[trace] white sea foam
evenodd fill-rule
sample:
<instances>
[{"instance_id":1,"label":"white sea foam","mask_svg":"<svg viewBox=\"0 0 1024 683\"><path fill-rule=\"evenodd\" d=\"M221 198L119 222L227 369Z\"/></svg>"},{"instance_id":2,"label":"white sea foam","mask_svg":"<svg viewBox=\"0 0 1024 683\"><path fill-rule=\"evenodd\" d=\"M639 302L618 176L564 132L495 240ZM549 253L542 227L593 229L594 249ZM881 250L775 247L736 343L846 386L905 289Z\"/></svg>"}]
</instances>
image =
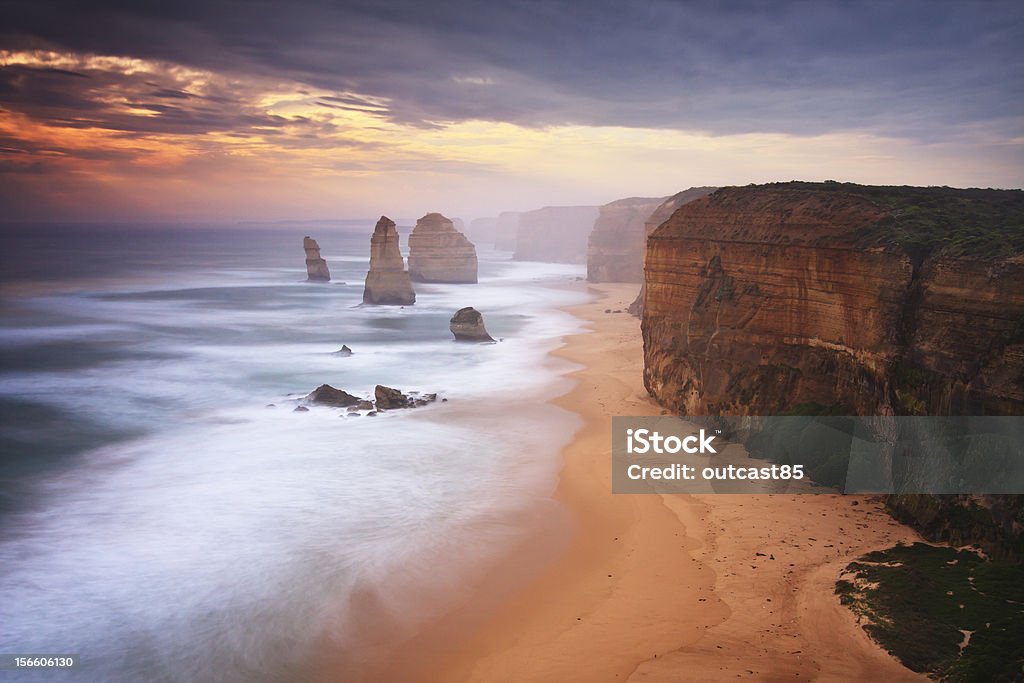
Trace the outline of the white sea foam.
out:
<instances>
[{"instance_id":1,"label":"white sea foam","mask_svg":"<svg viewBox=\"0 0 1024 683\"><path fill-rule=\"evenodd\" d=\"M31 501L4 516L0 545L0 652L74 652L83 658L78 680L268 680L295 675L315 643L326 635L341 649L361 625L348 608L354 594L370 595L383 612L392 612L398 632L425 616L415 597L457 592L509 542L517 529L506 522L524 509L548 506L560 448L573 433L574 417L543 402L566 389L568 365L546 355L578 322L556 308L581 299L581 294L549 285L576 277L579 267L508 263L484 257L479 286L420 285L415 307L359 307L360 287L296 284L297 271L281 266L219 275L205 267L200 289L187 269L157 286L53 295L20 302L48 319L74 317L86 323L35 326L39 343L59 340L84 347L53 367L8 367L0 377L0 396L52 406L73 417L118 427L144 427L144 435L79 454L64 465L19 475L16 483ZM359 395L371 395L375 383L440 394L449 402L371 417L342 417L339 410L316 407L305 413L292 412L293 400L325 382ZM466 304L483 310L490 333L505 340L494 345L456 344L447 329L447 317ZM348 278L363 265L355 259L332 261L334 276ZM0 343L24 345L35 329L27 324ZM350 358L331 355L344 343L356 350Z\"/></svg>"}]
</instances>

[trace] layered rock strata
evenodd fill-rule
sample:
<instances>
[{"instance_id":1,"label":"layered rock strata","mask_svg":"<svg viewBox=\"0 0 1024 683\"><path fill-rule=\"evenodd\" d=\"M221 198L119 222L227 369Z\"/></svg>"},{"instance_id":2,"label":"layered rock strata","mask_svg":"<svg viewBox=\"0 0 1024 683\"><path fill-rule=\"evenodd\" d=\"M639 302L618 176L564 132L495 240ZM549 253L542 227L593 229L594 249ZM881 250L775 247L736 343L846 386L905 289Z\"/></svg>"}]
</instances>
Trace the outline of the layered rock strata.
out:
<instances>
[{"instance_id":1,"label":"layered rock strata","mask_svg":"<svg viewBox=\"0 0 1024 683\"><path fill-rule=\"evenodd\" d=\"M370 266L365 283L363 298L364 304L389 305L412 305L416 299L409 274L405 269L404 260L400 252L399 237L395 223L385 216L381 216L375 227L371 240Z\"/></svg>"},{"instance_id":2,"label":"layered rock strata","mask_svg":"<svg viewBox=\"0 0 1024 683\"><path fill-rule=\"evenodd\" d=\"M647 238L643 327L645 387L661 404L681 414L768 415L809 408L858 415L1024 415L1024 192L941 188L869 187L835 183L787 183L723 189L681 207ZM957 543L978 543L995 556L1024 559L1024 503L1021 496L962 496L892 495L886 502L897 518L915 525L929 538Z\"/></svg>"},{"instance_id":3,"label":"layered rock strata","mask_svg":"<svg viewBox=\"0 0 1024 683\"><path fill-rule=\"evenodd\" d=\"M645 221L644 230L644 237L639 260L641 272L643 272L643 265L646 255L646 239L654 230L671 217L678 208L694 200L708 195L719 188L703 186L689 188L666 199L651 213ZM629 312L639 318L642 314L645 286L641 277L641 289L636 299L628 308Z\"/></svg>"},{"instance_id":4,"label":"layered rock strata","mask_svg":"<svg viewBox=\"0 0 1024 683\"><path fill-rule=\"evenodd\" d=\"M438 213L430 213L419 219L408 240L409 252L409 274L412 280L420 282L437 283L477 283L477 256L475 246L462 233L455 229L453 221Z\"/></svg>"},{"instance_id":5,"label":"layered rock strata","mask_svg":"<svg viewBox=\"0 0 1024 683\"><path fill-rule=\"evenodd\" d=\"M303 240L303 245L305 253L305 262L307 270L307 280L324 282L329 281L331 277L327 263L320 255L320 248L316 240L306 235Z\"/></svg>"},{"instance_id":6,"label":"layered rock strata","mask_svg":"<svg viewBox=\"0 0 1024 683\"><path fill-rule=\"evenodd\" d=\"M563 263L582 263L586 261L587 241L598 214L598 206L570 206L568 207L547 207L523 213L519 217L519 224L517 232L514 259L521 260Z\"/></svg>"},{"instance_id":7,"label":"layered rock strata","mask_svg":"<svg viewBox=\"0 0 1024 683\"><path fill-rule=\"evenodd\" d=\"M726 189L681 207L648 238L645 307L642 325L645 347L645 384L653 396L676 412L692 414L776 414L803 402L848 407L857 414L1024 414L1024 255L1002 233L1024 240L1016 215L1024 215L1024 193L1013 191L952 190L948 188L873 188L853 185L794 183Z\"/></svg>"}]
</instances>

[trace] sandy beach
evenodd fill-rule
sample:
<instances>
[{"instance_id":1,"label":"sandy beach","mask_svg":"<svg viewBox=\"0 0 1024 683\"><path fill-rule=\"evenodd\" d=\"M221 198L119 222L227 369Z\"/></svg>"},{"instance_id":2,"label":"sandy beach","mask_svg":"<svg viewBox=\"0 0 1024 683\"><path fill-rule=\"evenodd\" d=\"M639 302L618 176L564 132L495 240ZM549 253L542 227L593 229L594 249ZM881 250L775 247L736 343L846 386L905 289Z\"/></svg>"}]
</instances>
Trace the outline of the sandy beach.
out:
<instances>
[{"instance_id":1,"label":"sandy beach","mask_svg":"<svg viewBox=\"0 0 1024 683\"><path fill-rule=\"evenodd\" d=\"M833 594L834 583L845 564L863 552L918 538L912 530L893 521L874 498L826 495L612 495L610 481L610 416L659 414L641 386L642 349L637 320L623 311L637 291L633 285L591 285L594 301L570 310L589 322L590 332L569 338L557 355L585 366L572 375L578 384L556 403L583 416L584 425L563 453L564 463L555 498L569 510L572 529L568 544L558 558L486 612L464 606L403 648L402 662L388 668L388 678L457 681L536 681L712 680L750 678L761 680L922 680L874 644ZM529 558L552 553L551 543L518 547L514 567L499 570L477 590L490 595L517 566L537 567Z\"/></svg>"}]
</instances>

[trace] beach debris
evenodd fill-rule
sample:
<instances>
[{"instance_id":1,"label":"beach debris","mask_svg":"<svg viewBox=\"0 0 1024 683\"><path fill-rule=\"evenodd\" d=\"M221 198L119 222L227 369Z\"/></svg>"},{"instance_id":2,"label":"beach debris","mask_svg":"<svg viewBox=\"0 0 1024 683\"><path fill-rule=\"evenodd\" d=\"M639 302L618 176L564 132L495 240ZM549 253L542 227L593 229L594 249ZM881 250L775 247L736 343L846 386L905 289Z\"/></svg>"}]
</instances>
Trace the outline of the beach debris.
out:
<instances>
[{"instance_id":1,"label":"beach debris","mask_svg":"<svg viewBox=\"0 0 1024 683\"><path fill-rule=\"evenodd\" d=\"M482 314L473 307L465 307L456 312L450 321L450 330L457 341L494 342L493 338L488 333L484 325Z\"/></svg>"}]
</instances>

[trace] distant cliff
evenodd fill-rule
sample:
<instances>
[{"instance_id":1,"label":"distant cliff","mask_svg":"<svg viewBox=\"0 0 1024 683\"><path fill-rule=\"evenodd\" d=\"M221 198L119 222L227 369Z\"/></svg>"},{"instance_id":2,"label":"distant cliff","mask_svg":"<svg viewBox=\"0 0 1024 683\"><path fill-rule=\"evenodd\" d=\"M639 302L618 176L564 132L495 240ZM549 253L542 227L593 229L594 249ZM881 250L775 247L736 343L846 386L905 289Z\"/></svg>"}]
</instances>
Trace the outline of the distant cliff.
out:
<instances>
[{"instance_id":1,"label":"distant cliff","mask_svg":"<svg viewBox=\"0 0 1024 683\"><path fill-rule=\"evenodd\" d=\"M636 299L629 307L629 312L635 316L641 317L643 309L643 300L645 289L642 276L644 263L646 256L646 237L665 221L669 219L678 208L694 200L708 195L719 188L707 186L692 187L665 199L648 217L645 221L644 230L644 240L640 255L641 271L641 288Z\"/></svg>"},{"instance_id":2,"label":"distant cliff","mask_svg":"<svg viewBox=\"0 0 1024 683\"><path fill-rule=\"evenodd\" d=\"M408 261L409 275L413 281L439 283L476 283L478 264L475 246L455 226L453 221L438 213L430 213L419 219L408 239L409 256Z\"/></svg>"},{"instance_id":3,"label":"distant cliff","mask_svg":"<svg viewBox=\"0 0 1024 683\"><path fill-rule=\"evenodd\" d=\"M520 212L501 212L497 218L495 230L494 246L496 250L514 252L516 248L517 237L519 226Z\"/></svg>"},{"instance_id":4,"label":"distant cliff","mask_svg":"<svg viewBox=\"0 0 1024 683\"><path fill-rule=\"evenodd\" d=\"M664 202L664 198L628 198L615 201L600 207L598 217L589 236L587 251L587 280L591 282L641 282L643 277L643 254L646 243L646 221L657 208Z\"/></svg>"},{"instance_id":5,"label":"distant cliff","mask_svg":"<svg viewBox=\"0 0 1024 683\"><path fill-rule=\"evenodd\" d=\"M515 247L514 260L525 260L564 263L585 263L588 238L598 214L598 206L572 206L570 207L547 207L520 214Z\"/></svg>"},{"instance_id":6,"label":"distant cliff","mask_svg":"<svg viewBox=\"0 0 1024 683\"><path fill-rule=\"evenodd\" d=\"M496 241L498 222L497 217L474 218L469 225L467 233L467 237L479 247L493 247Z\"/></svg>"},{"instance_id":7,"label":"distant cliff","mask_svg":"<svg viewBox=\"0 0 1024 683\"><path fill-rule=\"evenodd\" d=\"M854 414L936 415L985 414L1024 415L1024 192L941 188L871 187L834 183L789 183L724 189L682 207L648 237L642 329L645 360L644 385L660 403L681 414L777 414L807 403ZM896 514L939 538L982 537L953 523L946 507L977 512L984 521L974 524L992 529L993 511L1006 505L905 495L889 500ZM1014 497L1002 531L1018 536L1024 525L1019 497Z\"/></svg>"}]
</instances>

